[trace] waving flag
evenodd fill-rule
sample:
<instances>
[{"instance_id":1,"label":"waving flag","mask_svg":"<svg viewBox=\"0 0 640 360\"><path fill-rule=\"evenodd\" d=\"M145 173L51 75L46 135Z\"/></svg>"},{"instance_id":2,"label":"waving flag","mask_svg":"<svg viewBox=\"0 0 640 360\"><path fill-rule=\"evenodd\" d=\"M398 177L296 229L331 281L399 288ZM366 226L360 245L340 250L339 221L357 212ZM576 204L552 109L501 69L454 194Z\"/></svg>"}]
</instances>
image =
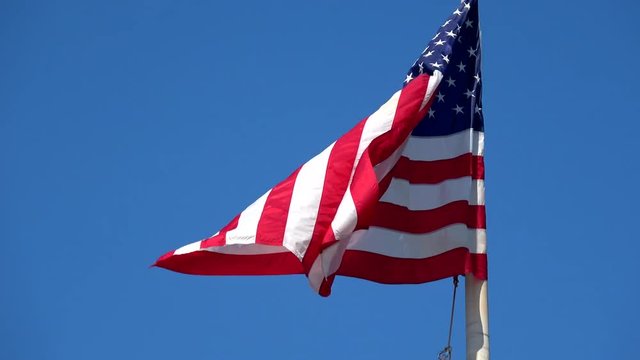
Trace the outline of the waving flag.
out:
<instances>
[{"instance_id":1,"label":"waving flag","mask_svg":"<svg viewBox=\"0 0 640 360\"><path fill-rule=\"evenodd\" d=\"M481 280L487 277L484 189L484 125L481 101L480 47L477 0L462 3L444 23L406 75L404 86L374 113L262 196L213 236L170 252L158 259L156 266L184 273L206 275L253 275L306 274L313 289L328 297L335 275L356 277L383 283L422 283L456 275L472 273Z\"/></svg>"}]
</instances>

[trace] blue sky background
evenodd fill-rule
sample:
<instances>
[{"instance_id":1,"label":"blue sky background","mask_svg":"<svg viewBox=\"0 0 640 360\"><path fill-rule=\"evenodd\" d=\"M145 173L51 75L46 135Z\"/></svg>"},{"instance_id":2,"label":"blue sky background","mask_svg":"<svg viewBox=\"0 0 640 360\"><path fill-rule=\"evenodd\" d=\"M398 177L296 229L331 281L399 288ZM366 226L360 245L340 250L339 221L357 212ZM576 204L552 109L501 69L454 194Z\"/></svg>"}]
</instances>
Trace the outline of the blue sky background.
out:
<instances>
[{"instance_id":1,"label":"blue sky background","mask_svg":"<svg viewBox=\"0 0 640 360\"><path fill-rule=\"evenodd\" d=\"M389 286L339 277L329 298L315 296L302 276L268 277L193 277L148 267L160 254L214 233L252 201L371 112L401 86L406 71L458 1L137 1L4 1L0 2L0 358L6 359L433 359L446 343L451 281L407 286ZM640 163L638 156L640 22L638 1L482 1L480 5L483 33L484 99L487 139L487 188L492 354L495 359L577 359L630 358L637 356L640 284L637 276ZM460 299L454 327L454 358L462 359L464 350L464 306Z\"/></svg>"}]
</instances>

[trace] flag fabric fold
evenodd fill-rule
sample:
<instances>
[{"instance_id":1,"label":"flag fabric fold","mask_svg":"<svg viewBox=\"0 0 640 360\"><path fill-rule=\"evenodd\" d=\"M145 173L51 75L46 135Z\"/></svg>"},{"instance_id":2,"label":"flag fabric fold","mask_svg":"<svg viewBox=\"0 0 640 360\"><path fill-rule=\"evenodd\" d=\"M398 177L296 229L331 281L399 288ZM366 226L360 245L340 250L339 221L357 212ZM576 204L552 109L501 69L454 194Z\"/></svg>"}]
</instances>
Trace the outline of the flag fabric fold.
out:
<instances>
[{"instance_id":1,"label":"flag fabric fold","mask_svg":"<svg viewBox=\"0 0 640 360\"><path fill-rule=\"evenodd\" d=\"M253 275L306 274L311 286L323 296L329 296L335 275L340 275L393 284L428 282L451 276L472 273L479 279L487 279L484 186L484 125L481 100L480 43L477 1L463 2L444 23L406 75L404 86L376 111L253 203L216 234L168 253L156 261L155 266L189 274L210 275Z\"/></svg>"}]
</instances>

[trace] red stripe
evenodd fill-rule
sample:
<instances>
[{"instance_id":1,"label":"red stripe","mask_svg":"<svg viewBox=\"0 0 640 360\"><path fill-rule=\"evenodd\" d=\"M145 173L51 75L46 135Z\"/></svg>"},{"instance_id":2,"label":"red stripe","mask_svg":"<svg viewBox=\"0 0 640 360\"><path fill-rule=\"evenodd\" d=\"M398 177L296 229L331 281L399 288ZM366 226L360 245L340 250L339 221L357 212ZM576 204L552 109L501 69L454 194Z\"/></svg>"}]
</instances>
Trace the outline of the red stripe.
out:
<instances>
[{"instance_id":1,"label":"red stripe","mask_svg":"<svg viewBox=\"0 0 640 360\"><path fill-rule=\"evenodd\" d=\"M296 274L303 274L304 270L298 259L293 253L285 252L272 254L246 255L224 254L203 250L180 255L174 255L160 258L154 265L160 267L170 270L187 274L200 275L273 275Z\"/></svg>"},{"instance_id":2,"label":"red stripe","mask_svg":"<svg viewBox=\"0 0 640 360\"><path fill-rule=\"evenodd\" d=\"M319 208L313 233L312 238L303 259L303 263L306 269L310 270L314 260L318 255L324 243L335 241L334 235L331 225L340 204L347 190L357 152L364 127L367 119L364 119L348 132L336 141L331 151L328 161Z\"/></svg>"},{"instance_id":3,"label":"red stripe","mask_svg":"<svg viewBox=\"0 0 640 360\"><path fill-rule=\"evenodd\" d=\"M160 263L163 262L171 257L172 257L175 252L175 250L173 250L166 253L156 260L156 262L151 266L159 266Z\"/></svg>"},{"instance_id":4,"label":"red stripe","mask_svg":"<svg viewBox=\"0 0 640 360\"><path fill-rule=\"evenodd\" d=\"M482 156L473 156L472 158L472 162L471 166L472 170L472 178L475 179L480 179L484 180L485 178L485 174L484 157Z\"/></svg>"},{"instance_id":5,"label":"red stripe","mask_svg":"<svg viewBox=\"0 0 640 360\"><path fill-rule=\"evenodd\" d=\"M393 122L392 129L374 139L364 152L357 166L350 188L358 216L358 223L355 229L366 227L374 211L375 204L383 194L380 190L377 177L374 171L374 166L390 157L408 137L413 128L419 123L426 113L430 104L420 109L428 84L429 76L421 75L408 84L401 92ZM331 245L325 243L325 247Z\"/></svg>"},{"instance_id":6,"label":"red stripe","mask_svg":"<svg viewBox=\"0 0 640 360\"><path fill-rule=\"evenodd\" d=\"M449 225L460 223L465 224L470 228L478 229L482 229L486 228L486 224L485 207L481 205L469 205L467 201L462 200L452 202L438 208L427 210L413 211L399 205L383 202L377 203L375 214L371 222L371 226L376 226L414 234L422 234L435 231Z\"/></svg>"},{"instance_id":7,"label":"red stripe","mask_svg":"<svg viewBox=\"0 0 640 360\"><path fill-rule=\"evenodd\" d=\"M345 252L342 263L337 273L339 275L354 277L387 284L396 284L421 283L433 281L457 275L472 273L479 279L487 280L487 254L473 254L466 248L458 248L429 258L417 259L395 258L369 252L350 250Z\"/></svg>"},{"instance_id":8,"label":"red stripe","mask_svg":"<svg viewBox=\"0 0 640 360\"><path fill-rule=\"evenodd\" d=\"M269 194L265 202L264 208L258 223L256 233L256 238L255 242L258 244L273 245L282 245L291 199L296 179L300 169L300 167L286 179L274 187Z\"/></svg>"},{"instance_id":9,"label":"red stripe","mask_svg":"<svg viewBox=\"0 0 640 360\"><path fill-rule=\"evenodd\" d=\"M415 161L405 157L401 157L391 172L393 177L407 180L411 183L430 184L435 184L450 179L470 176L474 179L484 179L484 158L481 156L473 156L470 152L454 158L434 161Z\"/></svg>"},{"instance_id":10,"label":"red stripe","mask_svg":"<svg viewBox=\"0 0 640 360\"><path fill-rule=\"evenodd\" d=\"M220 230L218 234L204 240L200 241L200 249L217 246L224 246L226 242L225 236L227 232L237 227L240 215L238 214L235 218L224 227ZM174 250L167 253L162 256L155 262L153 266L163 267L164 268L175 271L184 272L176 269L171 268L170 265L174 263L176 257L182 257L185 255L174 255L175 251ZM191 272L185 272L188 273L193 273Z\"/></svg>"},{"instance_id":11,"label":"red stripe","mask_svg":"<svg viewBox=\"0 0 640 360\"><path fill-rule=\"evenodd\" d=\"M417 259L395 258L365 251L349 250L345 252L341 265L336 274L344 276L354 277L387 284L398 284L423 283L457 275L473 273L478 279L487 280L487 254L472 254L465 248L458 248L435 256L423 259ZM197 251L192 253L171 256L173 252L167 254L159 259L154 265L170 270L187 274L200 275L272 275L301 274L305 272L296 256L288 252L259 255L237 255L223 254L207 251ZM331 290L326 288L333 278L323 286L324 291L319 292L324 296L328 296Z\"/></svg>"},{"instance_id":12,"label":"red stripe","mask_svg":"<svg viewBox=\"0 0 640 360\"><path fill-rule=\"evenodd\" d=\"M398 148L408 137L413 129L421 121L429 107L432 100L421 111L420 108L428 85L429 75L420 75L405 87L400 94L392 126L389 131L373 139L362 155L355 170L350 189L356 210L357 216L356 229L367 227L374 211L375 205L382 194L379 187L377 176L374 171L374 166L385 160L395 152ZM320 294L327 297L330 293L331 284L335 275L323 280L320 289ZM332 238L322 244L323 249L332 245L336 240ZM311 263L317 255L314 254Z\"/></svg>"},{"instance_id":13,"label":"red stripe","mask_svg":"<svg viewBox=\"0 0 640 360\"><path fill-rule=\"evenodd\" d=\"M428 86L429 76L425 74L419 76L406 86L402 91L399 98L391 129L385 133L373 140L365 152L369 155L371 162L374 166L383 161L393 154L408 137L412 131L424 117L434 99L432 98L429 102L421 111L420 108Z\"/></svg>"},{"instance_id":14,"label":"red stripe","mask_svg":"<svg viewBox=\"0 0 640 360\"><path fill-rule=\"evenodd\" d=\"M216 246L224 246L226 243L226 233L231 230L237 228L239 219L241 214L238 214L233 220L220 230L218 234L211 237L202 241L201 240L200 249Z\"/></svg>"}]
</instances>

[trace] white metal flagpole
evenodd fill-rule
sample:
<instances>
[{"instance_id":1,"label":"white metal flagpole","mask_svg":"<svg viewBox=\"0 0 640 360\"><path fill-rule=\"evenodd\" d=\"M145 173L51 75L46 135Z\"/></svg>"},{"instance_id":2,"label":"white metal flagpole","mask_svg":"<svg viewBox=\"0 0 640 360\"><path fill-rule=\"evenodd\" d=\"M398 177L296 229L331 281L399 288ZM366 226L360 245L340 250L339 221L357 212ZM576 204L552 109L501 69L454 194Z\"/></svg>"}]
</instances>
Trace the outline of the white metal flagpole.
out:
<instances>
[{"instance_id":1,"label":"white metal flagpole","mask_svg":"<svg viewBox=\"0 0 640 360\"><path fill-rule=\"evenodd\" d=\"M478 279L472 274L466 274L465 279L466 327L466 360L489 360L489 338L488 315L487 281Z\"/></svg>"}]
</instances>

